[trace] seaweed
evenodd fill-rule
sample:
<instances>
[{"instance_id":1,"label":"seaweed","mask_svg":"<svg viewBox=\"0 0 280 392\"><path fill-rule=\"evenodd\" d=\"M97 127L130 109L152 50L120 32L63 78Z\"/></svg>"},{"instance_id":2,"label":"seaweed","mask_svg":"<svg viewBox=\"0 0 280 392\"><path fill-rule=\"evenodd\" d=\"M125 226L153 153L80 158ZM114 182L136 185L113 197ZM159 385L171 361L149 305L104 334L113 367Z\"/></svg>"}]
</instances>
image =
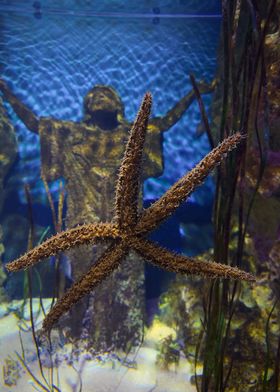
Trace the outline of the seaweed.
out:
<instances>
[{"instance_id":1,"label":"seaweed","mask_svg":"<svg viewBox=\"0 0 280 392\"><path fill-rule=\"evenodd\" d=\"M24 297L21 309L22 314L29 297L29 306L30 326L38 363L42 381L38 379L32 371L25 357L25 351L21 336L22 327L19 323L19 334L22 352L21 355L17 352L16 353L17 358L32 378L34 382L34 388L37 389L35 385L45 392L53 392L55 391L60 392L60 389L54 384L53 373L54 368L52 358L52 345L50 336L48 337L49 355L51 363L50 370L49 380L46 378L41 357L41 352L40 343L36 333L33 305L33 287L32 270L27 270L24 275ZM24 188L28 207L28 215L30 227L28 239L28 250L33 247L35 240L35 230L33 217L31 191L29 185L26 184ZM37 319L41 310L45 316L46 313L43 305L42 294L42 280L38 271L34 268L39 285L39 304L40 304L36 318ZM39 243L43 240L45 231L41 237Z\"/></svg>"},{"instance_id":2,"label":"seaweed","mask_svg":"<svg viewBox=\"0 0 280 392\"><path fill-rule=\"evenodd\" d=\"M259 130L258 121L261 103L265 98L265 90L266 76L263 59L264 41L276 2L272 0L267 7L267 14L262 20L256 2L224 1L222 3L223 17L222 21L223 55L220 85L222 93L222 106L220 118L219 135L212 135L212 138L222 140L228 133L230 129L238 130L247 136L246 142L219 167L216 182L215 204L213 216L215 233L214 240L214 258L219 262L244 268L244 244L253 204L261 182L266 162L264 142L265 138L264 131ZM203 359L203 373L200 387L196 377L197 391L205 392L210 390L222 392L229 387L231 374L234 367L234 355L229 362L225 360L228 347L232 320L237 306L241 288L240 282L220 281L216 280L210 284L207 296L208 300L205 309L205 317L198 341L196 355L196 363L199 357ZM255 138L257 142L260 160L255 186L249 198L244 192L244 184L248 168L247 164L248 144ZM230 251L230 247L233 240L232 227L237 222L236 251L234 255ZM264 381L268 372L265 371ZM202 117L206 117L203 110ZM250 17L243 16L248 13Z\"/></svg>"}]
</instances>

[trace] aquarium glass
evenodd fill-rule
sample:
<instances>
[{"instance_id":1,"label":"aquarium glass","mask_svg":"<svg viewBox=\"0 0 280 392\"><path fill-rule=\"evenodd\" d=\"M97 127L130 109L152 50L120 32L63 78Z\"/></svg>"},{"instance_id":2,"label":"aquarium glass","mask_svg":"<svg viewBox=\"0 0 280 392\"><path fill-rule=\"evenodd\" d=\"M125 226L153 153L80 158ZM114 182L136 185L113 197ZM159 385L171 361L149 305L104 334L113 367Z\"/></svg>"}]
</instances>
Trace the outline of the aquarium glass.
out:
<instances>
[{"instance_id":1,"label":"aquarium glass","mask_svg":"<svg viewBox=\"0 0 280 392\"><path fill-rule=\"evenodd\" d=\"M221 28L221 5L219 1L166 1L106 1L71 0L59 1L0 1L0 66L1 78L14 98L1 95L1 121L0 160L0 254L3 271L1 276L0 341L1 391L59 391L67 392L148 391L175 392L196 390L193 374L179 339L175 340L176 326L166 318L166 323L158 320L160 297L174 280L175 274L145 265L145 291L143 307L143 334L134 348L121 343L121 349L95 346L89 337L85 318L79 344L69 333L69 326L62 326L53 332L51 346L47 341L47 334L40 335L41 322L52 305L53 296L61 295L61 286L70 288L74 280L71 264L75 256L66 254L57 259L54 255L46 259L35 269L17 273L7 272L4 265L60 230L91 222L86 213L93 213L90 203L97 193L100 216L94 215L93 222L111 220L116 176L102 181L102 173L114 165L114 173L118 172L127 138L108 137L109 132L117 133L114 102L110 101L104 113L95 112L98 131L87 141L88 130L84 113L84 98L94 86L111 86L123 109L123 121L132 124L144 94L150 92L153 98L151 119L163 120L157 139L160 150L152 150L144 159L144 168L160 157L160 169L152 169L145 174L139 204L147 207L162 195L182 176L194 167L211 148L190 76L194 76L197 85L210 86L216 74ZM179 210L148 237L172 251L190 256L201 254L213 246L211 217L215 186L211 174ZM135 327L134 318L140 317L129 298L134 293L125 286L123 304L127 319ZM201 94L205 112L210 122L213 91ZM108 307L119 294L113 290L112 300L94 308L94 312L112 312ZM70 145L74 155L62 158ZM113 148L121 151L118 159L110 152ZM100 180L94 182L93 170ZM77 165L71 170L71 161ZM45 120L44 127L37 125ZM55 280L59 274L60 284ZM40 176L45 169L45 177Z\"/></svg>"}]
</instances>

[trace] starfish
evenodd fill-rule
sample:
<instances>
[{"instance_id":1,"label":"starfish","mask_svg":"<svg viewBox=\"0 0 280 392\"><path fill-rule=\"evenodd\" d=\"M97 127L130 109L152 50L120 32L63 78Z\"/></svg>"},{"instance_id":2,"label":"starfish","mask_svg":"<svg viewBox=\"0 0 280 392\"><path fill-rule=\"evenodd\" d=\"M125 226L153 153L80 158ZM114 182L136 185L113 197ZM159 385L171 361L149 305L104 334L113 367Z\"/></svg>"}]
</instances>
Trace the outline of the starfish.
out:
<instances>
[{"instance_id":1,"label":"starfish","mask_svg":"<svg viewBox=\"0 0 280 392\"><path fill-rule=\"evenodd\" d=\"M214 262L200 261L184 255L176 254L147 239L147 234L157 227L162 221L172 214L175 210L218 164L223 160L225 156L241 142L244 137L238 132L227 138L202 159L192 170L180 179L160 198L148 208L142 211L138 211L138 206L140 186L142 155L152 102L152 97L150 93L146 93L130 133L125 152L120 168L116 186L114 216L111 222L86 224L58 233L16 260L7 264L7 270L14 271L25 269L50 256L74 247L85 244L91 244L101 241L111 241L107 248L90 269L59 299L43 321L43 329L49 331L62 315L84 296L91 291L112 273L121 263L132 249L144 259L166 270L186 274L193 274L213 278L219 277L249 281L255 281L255 277L251 274L234 267Z\"/></svg>"}]
</instances>

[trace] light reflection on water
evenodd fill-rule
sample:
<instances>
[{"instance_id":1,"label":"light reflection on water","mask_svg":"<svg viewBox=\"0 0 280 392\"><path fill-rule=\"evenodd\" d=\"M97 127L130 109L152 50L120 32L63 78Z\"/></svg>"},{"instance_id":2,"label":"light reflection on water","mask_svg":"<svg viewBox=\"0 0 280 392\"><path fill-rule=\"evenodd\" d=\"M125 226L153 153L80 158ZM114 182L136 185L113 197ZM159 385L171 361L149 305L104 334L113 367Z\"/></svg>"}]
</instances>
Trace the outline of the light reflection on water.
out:
<instances>
[{"instance_id":1,"label":"light reflection on water","mask_svg":"<svg viewBox=\"0 0 280 392\"><path fill-rule=\"evenodd\" d=\"M198 81L203 78L210 81L215 71L217 45L219 33L219 19L161 19L159 24L154 24L152 19L74 18L69 16L62 19L59 15L49 15L37 20L33 15L24 15L3 13L4 24L0 49L2 61L2 75L17 95L39 116L50 116L60 119L78 121L82 119L82 104L83 98L89 89L96 84L112 85L117 91L124 102L127 119L133 120L144 92L150 90L154 97L153 116L163 115L181 99L190 89L189 73L193 71ZM206 136L199 139L194 138L196 128L200 120L199 110L195 102L172 129L164 135L165 172L161 178L147 180L145 187L145 197L156 198L180 176L192 167L209 150ZM39 181L39 145L37 136L27 130L8 107L9 112L16 126L18 136L20 160L14 177L10 179L11 186L22 188L23 181L30 183L35 197L40 198L44 192L42 185ZM205 188L198 191L198 199L204 198L211 187L209 179ZM209 105L210 97L206 97L205 102Z\"/></svg>"}]
</instances>

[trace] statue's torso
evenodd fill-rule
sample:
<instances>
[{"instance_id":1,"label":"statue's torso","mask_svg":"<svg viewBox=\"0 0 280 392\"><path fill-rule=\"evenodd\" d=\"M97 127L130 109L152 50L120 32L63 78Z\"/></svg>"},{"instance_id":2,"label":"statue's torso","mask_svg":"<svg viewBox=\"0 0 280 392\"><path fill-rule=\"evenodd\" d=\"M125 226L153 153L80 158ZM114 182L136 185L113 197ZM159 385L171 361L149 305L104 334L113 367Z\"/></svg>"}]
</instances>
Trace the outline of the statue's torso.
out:
<instances>
[{"instance_id":1,"label":"statue's torso","mask_svg":"<svg viewBox=\"0 0 280 392\"><path fill-rule=\"evenodd\" d=\"M68 226L74 226L78 224L96 221L107 221L112 219L115 193L114 192L119 169L129 135L130 126L129 122L124 122L114 129L106 131L94 126L89 126L83 123L76 123L68 121L58 121L46 118L41 120L40 133L41 143L42 171L49 180L62 177L66 180L67 198L67 216ZM149 147L147 142L146 155L158 156L159 166L161 165L161 148L160 143L156 146ZM152 175L158 169L154 169L148 159L144 157L146 167L144 176ZM154 137L150 140L160 140Z\"/></svg>"}]
</instances>

